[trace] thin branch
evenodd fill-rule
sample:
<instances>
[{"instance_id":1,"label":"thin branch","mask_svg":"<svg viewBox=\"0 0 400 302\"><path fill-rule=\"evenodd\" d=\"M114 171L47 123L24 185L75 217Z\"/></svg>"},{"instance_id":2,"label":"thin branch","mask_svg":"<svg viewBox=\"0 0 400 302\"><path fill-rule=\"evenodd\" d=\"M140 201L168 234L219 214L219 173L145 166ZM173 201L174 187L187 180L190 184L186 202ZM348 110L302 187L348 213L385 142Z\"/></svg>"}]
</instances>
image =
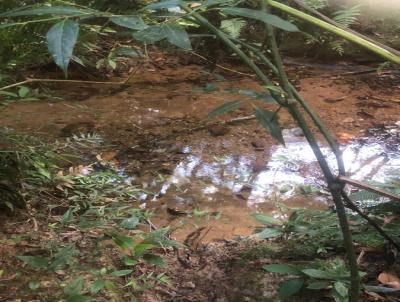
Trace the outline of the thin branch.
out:
<instances>
[{"instance_id":1,"label":"thin branch","mask_svg":"<svg viewBox=\"0 0 400 302\"><path fill-rule=\"evenodd\" d=\"M361 211L358 207L344 191L343 190L341 194L346 203L346 206L350 209L355 212L364 219L373 227L374 227L377 232L384 238L389 242L399 251L400 251L400 245L393 240L378 224L367 215Z\"/></svg>"},{"instance_id":2,"label":"thin branch","mask_svg":"<svg viewBox=\"0 0 400 302\"><path fill-rule=\"evenodd\" d=\"M388 198L396 201L400 201L400 196L394 194L378 188L372 186L356 180L351 179L345 176L338 176L339 177L337 179L341 182L363 189L370 191Z\"/></svg>"}]
</instances>

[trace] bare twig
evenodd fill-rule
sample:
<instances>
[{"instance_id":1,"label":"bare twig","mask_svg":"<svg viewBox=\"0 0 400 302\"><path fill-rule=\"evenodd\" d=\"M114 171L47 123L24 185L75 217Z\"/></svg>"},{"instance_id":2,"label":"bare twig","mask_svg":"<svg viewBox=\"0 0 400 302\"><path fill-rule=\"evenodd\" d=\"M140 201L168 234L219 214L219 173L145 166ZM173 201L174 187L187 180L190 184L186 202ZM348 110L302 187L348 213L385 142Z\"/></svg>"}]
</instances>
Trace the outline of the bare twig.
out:
<instances>
[{"instance_id":1,"label":"bare twig","mask_svg":"<svg viewBox=\"0 0 400 302\"><path fill-rule=\"evenodd\" d=\"M388 198L396 201L400 201L400 196L394 194L381 189L377 188L365 183L355 180L349 178L345 176L338 176L338 180L343 183L349 184L356 187L370 191Z\"/></svg>"}]
</instances>

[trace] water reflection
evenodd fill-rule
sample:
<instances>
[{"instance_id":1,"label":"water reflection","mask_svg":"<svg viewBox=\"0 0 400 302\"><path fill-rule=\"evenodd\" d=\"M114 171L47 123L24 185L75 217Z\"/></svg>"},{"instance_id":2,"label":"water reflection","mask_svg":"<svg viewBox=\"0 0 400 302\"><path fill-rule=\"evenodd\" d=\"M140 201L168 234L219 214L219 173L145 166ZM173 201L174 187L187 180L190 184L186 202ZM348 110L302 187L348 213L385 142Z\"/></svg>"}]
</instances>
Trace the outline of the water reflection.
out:
<instances>
[{"instance_id":1,"label":"water reflection","mask_svg":"<svg viewBox=\"0 0 400 302\"><path fill-rule=\"evenodd\" d=\"M274 146L265 154L269 161L255 173L254 169L255 155L244 155L240 156L228 155L208 161L201 155L190 155L177 165L171 177L163 184L160 193L164 195L173 188L184 188L190 191L198 191L205 200L212 201L222 192L240 195L241 199L245 199L249 207L257 207L257 205L274 201L281 201L291 198L302 191L307 193L323 191L324 185L323 177L311 148L303 138L293 135L293 131L285 130L284 137L286 142L286 148L282 146ZM383 143L365 142L361 140L349 144L343 148L343 158L346 169L353 179L384 182L391 176L391 170L400 168L400 152L387 152ZM321 148L329 163L334 169L336 162L335 157L325 148ZM314 194L312 198L315 202L321 202L321 196Z\"/></svg>"}]
</instances>

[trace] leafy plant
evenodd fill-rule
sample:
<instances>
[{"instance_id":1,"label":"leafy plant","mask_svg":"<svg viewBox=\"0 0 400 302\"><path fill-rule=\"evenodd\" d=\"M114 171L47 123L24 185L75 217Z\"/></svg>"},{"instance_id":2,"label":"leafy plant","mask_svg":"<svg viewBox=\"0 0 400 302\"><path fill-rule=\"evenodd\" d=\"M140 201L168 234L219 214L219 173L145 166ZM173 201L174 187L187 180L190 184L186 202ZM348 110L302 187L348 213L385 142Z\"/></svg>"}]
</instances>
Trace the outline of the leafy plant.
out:
<instances>
[{"instance_id":1,"label":"leafy plant","mask_svg":"<svg viewBox=\"0 0 400 302\"><path fill-rule=\"evenodd\" d=\"M298 294L301 290L306 288L310 290L325 290L329 289L336 302L345 302L349 301L350 274L343 260L337 258L327 262L313 262L310 266L302 267L283 264L276 264L264 265L263 269L271 273L295 275L299 277L290 279L281 283L280 287L278 291L279 298L283 301L292 296ZM366 274L360 273L361 277Z\"/></svg>"}]
</instances>

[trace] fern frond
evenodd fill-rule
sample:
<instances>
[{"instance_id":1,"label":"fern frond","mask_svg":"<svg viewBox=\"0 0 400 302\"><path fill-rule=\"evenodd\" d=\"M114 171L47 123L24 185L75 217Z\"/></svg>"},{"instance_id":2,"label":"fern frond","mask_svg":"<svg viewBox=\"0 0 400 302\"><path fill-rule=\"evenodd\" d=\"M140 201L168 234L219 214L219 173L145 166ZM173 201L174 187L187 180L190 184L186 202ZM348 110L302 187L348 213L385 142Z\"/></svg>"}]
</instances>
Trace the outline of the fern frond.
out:
<instances>
[{"instance_id":1,"label":"fern frond","mask_svg":"<svg viewBox=\"0 0 400 302\"><path fill-rule=\"evenodd\" d=\"M223 20L221 23L220 29L233 38L239 38L242 30L245 26L246 25L246 21L240 18L232 18L234 19Z\"/></svg>"},{"instance_id":2,"label":"fern frond","mask_svg":"<svg viewBox=\"0 0 400 302\"><path fill-rule=\"evenodd\" d=\"M338 23L346 27L348 27L357 22L358 18L361 13L361 5L357 5L350 8L344 9L337 11L332 15L334 15L333 19Z\"/></svg>"},{"instance_id":3,"label":"fern frond","mask_svg":"<svg viewBox=\"0 0 400 302\"><path fill-rule=\"evenodd\" d=\"M305 0L304 2L309 6L314 9L317 9L315 10L321 9L327 6L328 4L327 0Z\"/></svg>"}]
</instances>

